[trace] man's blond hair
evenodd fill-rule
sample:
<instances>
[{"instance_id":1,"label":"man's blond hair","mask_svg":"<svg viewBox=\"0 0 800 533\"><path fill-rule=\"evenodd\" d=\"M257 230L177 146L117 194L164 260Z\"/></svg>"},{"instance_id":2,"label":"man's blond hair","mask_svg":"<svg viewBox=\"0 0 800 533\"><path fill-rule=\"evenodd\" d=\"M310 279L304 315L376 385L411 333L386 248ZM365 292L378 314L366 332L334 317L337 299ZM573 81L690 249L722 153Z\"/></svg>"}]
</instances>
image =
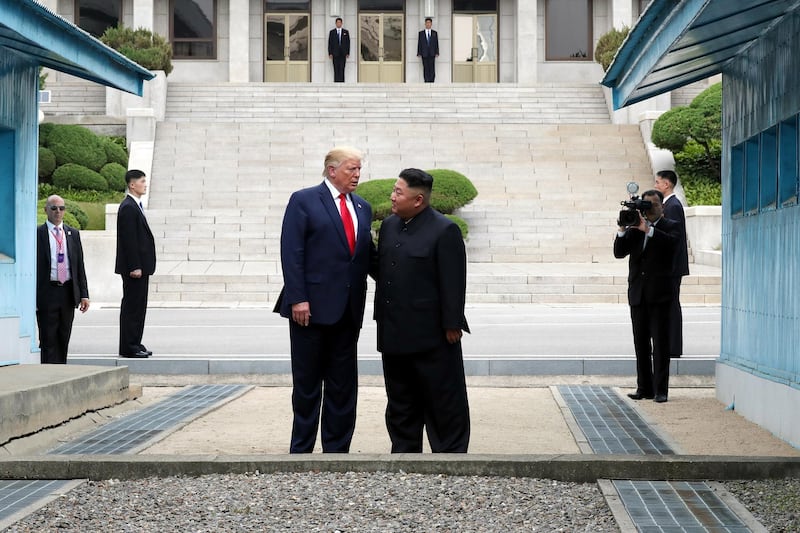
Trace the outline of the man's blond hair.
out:
<instances>
[{"instance_id":1,"label":"man's blond hair","mask_svg":"<svg viewBox=\"0 0 800 533\"><path fill-rule=\"evenodd\" d=\"M356 160L361 161L363 158L363 153L359 150L355 148L347 146L342 146L340 147L336 147L329 151L325 158L324 166L322 176L328 178L328 167L333 166L335 169L345 161L352 160Z\"/></svg>"}]
</instances>

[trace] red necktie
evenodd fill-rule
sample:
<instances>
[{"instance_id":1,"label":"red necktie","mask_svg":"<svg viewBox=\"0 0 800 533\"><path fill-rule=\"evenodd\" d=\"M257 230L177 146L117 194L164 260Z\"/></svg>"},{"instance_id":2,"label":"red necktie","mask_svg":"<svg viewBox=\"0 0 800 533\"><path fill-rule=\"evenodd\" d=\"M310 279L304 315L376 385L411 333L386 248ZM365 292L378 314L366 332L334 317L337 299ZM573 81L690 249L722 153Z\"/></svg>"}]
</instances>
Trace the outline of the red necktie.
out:
<instances>
[{"instance_id":1,"label":"red necktie","mask_svg":"<svg viewBox=\"0 0 800 533\"><path fill-rule=\"evenodd\" d=\"M351 255L354 253L356 240L354 226L352 218L346 202L346 197L343 193L339 195L340 203L340 212Z\"/></svg>"}]
</instances>

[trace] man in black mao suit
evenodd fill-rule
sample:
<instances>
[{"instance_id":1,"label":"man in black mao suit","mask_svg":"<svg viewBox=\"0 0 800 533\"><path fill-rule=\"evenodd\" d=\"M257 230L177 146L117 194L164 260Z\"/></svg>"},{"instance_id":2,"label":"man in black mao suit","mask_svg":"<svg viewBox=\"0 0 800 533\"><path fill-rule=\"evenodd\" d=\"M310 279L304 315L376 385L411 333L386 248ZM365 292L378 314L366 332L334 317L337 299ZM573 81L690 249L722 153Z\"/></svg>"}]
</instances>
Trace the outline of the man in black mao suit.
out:
<instances>
[{"instance_id":1,"label":"man in black mao suit","mask_svg":"<svg viewBox=\"0 0 800 533\"><path fill-rule=\"evenodd\" d=\"M470 332L464 315L466 283L466 254L461 232L457 225L430 207L433 178L420 169L406 169L401 172L391 195L392 213L381 225L378 247L379 262L374 311L377 324L378 349L381 353L387 395L386 422L394 453L418 453L422 451L423 427L433 452L467 452L470 434L470 420L461 344L462 331Z\"/></svg>"},{"instance_id":2,"label":"man in black mao suit","mask_svg":"<svg viewBox=\"0 0 800 533\"><path fill-rule=\"evenodd\" d=\"M678 223L663 217L662 196L658 190L649 190L642 195L642 200L650 201L653 205L645 213L644 218L640 213L638 225L628 227L619 227L613 249L616 258L629 257L628 293L637 366L637 391L627 395L635 400L652 399L659 404L668 401L670 309L676 296L673 280L673 264L677 246L680 240L680 228Z\"/></svg>"},{"instance_id":3,"label":"man in black mao suit","mask_svg":"<svg viewBox=\"0 0 800 533\"><path fill-rule=\"evenodd\" d=\"M89 295L84 263L82 246L78 230L63 223L65 211L65 202L60 196L52 195L46 200L45 209L47 221L37 228L37 273L36 278L37 296L36 303L41 355L40 363L66 364L75 308L79 308L82 313L89 309Z\"/></svg>"},{"instance_id":4,"label":"man in black mao suit","mask_svg":"<svg viewBox=\"0 0 800 533\"><path fill-rule=\"evenodd\" d=\"M329 58L332 59L334 74L334 82L345 82L345 64L350 52L350 39L348 30L342 28L342 19L337 17L335 22L336 27L329 32L328 47Z\"/></svg>"},{"instance_id":5,"label":"man in black mao suit","mask_svg":"<svg viewBox=\"0 0 800 533\"><path fill-rule=\"evenodd\" d=\"M274 310L289 320L293 390L292 398L293 418L290 453L311 453L314 448L321 415L321 444L324 453L348 453L355 426L357 397L357 343L363 319L367 286L366 282L375 254L371 233L372 210L369 204L354 192L360 177L362 154L349 146L332 149L326 156L323 171L324 183L292 193L286 208L281 231L281 262L284 286Z\"/></svg>"},{"instance_id":6,"label":"man in black mao suit","mask_svg":"<svg viewBox=\"0 0 800 533\"><path fill-rule=\"evenodd\" d=\"M677 246L673 267L673 281L675 285L676 294L671 311L670 352L671 357L676 358L681 356L683 352L682 317L682 311L680 303L680 288L683 276L689 275L688 251L685 216L683 206L678 198L674 193L674 189L677 184L677 176L675 172L670 170L662 170L657 173L654 188L662 193L664 197L664 217L678 222L680 226L681 240Z\"/></svg>"},{"instance_id":7,"label":"man in black mao suit","mask_svg":"<svg viewBox=\"0 0 800 533\"><path fill-rule=\"evenodd\" d=\"M438 36L437 32L431 29L432 23L432 18L425 18L425 30L420 31L418 37L418 45L417 56L422 58L424 81L427 83L433 83L435 79L435 58L439 56Z\"/></svg>"},{"instance_id":8,"label":"man in black mao suit","mask_svg":"<svg viewBox=\"0 0 800 533\"><path fill-rule=\"evenodd\" d=\"M147 189L147 180L143 171L130 169L125 175L127 193L119 207L117 217L116 261L115 272L121 275L123 286L123 296L120 309L119 355L123 357L146 358L153 354L141 342L143 334L147 305L149 285L149 277L155 272L156 255L154 238L143 211L141 200Z\"/></svg>"}]
</instances>

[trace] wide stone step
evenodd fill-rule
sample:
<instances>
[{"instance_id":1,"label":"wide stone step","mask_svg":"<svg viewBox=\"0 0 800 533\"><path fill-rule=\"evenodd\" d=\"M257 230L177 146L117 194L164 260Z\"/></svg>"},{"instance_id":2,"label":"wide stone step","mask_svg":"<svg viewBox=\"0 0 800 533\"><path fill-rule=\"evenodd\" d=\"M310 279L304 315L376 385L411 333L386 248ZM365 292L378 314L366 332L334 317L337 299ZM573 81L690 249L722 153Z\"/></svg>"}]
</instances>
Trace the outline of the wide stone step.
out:
<instances>
[{"instance_id":1,"label":"wide stone step","mask_svg":"<svg viewBox=\"0 0 800 533\"><path fill-rule=\"evenodd\" d=\"M614 263L599 264L555 263L544 265L488 263L472 263L468 264L467 299L468 303L523 303L566 304L627 303L627 262L618 260ZM275 302L283 283L280 265L275 260L240 262L209 259L205 261L163 261L159 266L157 274L151 278L151 300L186 305L234 305L270 306ZM692 275L682 279L681 300L683 304L718 304L720 300L720 273L719 268L691 265ZM369 280L370 293L374 288L374 282Z\"/></svg>"}]
</instances>

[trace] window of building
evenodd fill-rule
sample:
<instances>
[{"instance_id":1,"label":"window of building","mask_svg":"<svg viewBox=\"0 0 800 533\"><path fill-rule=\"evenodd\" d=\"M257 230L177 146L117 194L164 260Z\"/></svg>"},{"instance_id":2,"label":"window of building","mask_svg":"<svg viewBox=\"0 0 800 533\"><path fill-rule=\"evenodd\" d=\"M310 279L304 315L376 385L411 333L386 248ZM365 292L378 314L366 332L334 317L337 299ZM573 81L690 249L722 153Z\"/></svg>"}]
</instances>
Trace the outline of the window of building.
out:
<instances>
[{"instance_id":1,"label":"window of building","mask_svg":"<svg viewBox=\"0 0 800 533\"><path fill-rule=\"evenodd\" d=\"M216 0L171 0L170 23L171 40L173 47L173 58L178 59L216 59Z\"/></svg>"},{"instance_id":2,"label":"window of building","mask_svg":"<svg viewBox=\"0 0 800 533\"><path fill-rule=\"evenodd\" d=\"M745 142L744 194L744 210L745 214L756 214L758 210L759 200L759 138L756 136Z\"/></svg>"},{"instance_id":3,"label":"window of building","mask_svg":"<svg viewBox=\"0 0 800 533\"><path fill-rule=\"evenodd\" d=\"M360 11L387 12L403 11L404 7L404 0L359 0L358 5Z\"/></svg>"},{"instance_id":4,"label":"window of building","mask_svg":"<svg viewBox=\"0 0 800 533\"><path fill-rule=\"evenodd\" d=\"M497 12L497 0L454 0L453 5L453 12L479 13L493 13Z\"/></svg>"},{"instance_id":5,"label":"window of building","mask_svg":"<svg viewBox=\"0 0 800 533\"><path fill-rule=\"evenodd\" d=\"M779 156L778 175L778 207L787 207L797 204L798 188L798 134L797 115L781 123L779 129L779 135L778 152Z\"/></svg>"},{"instance_id":6,"label":"window of building","mask_svg":"<svg viewBox=\"0 0 800 533\"><path fill-rule=\"evenodd\" d=\"M773 126L762 133L760 137L760 153L759 188L759 207L761 211L772 210L776 209L777 195L777 159L778 155L777 142L777 126Z\"/></svg>"},{"instance_id":7,"label":"window of building","mask_svg":"<svg viewBox=\"0 0 800 533\"><path fill-rule=\"evenodd\" d=\"M546 60L553 61L569 60L582 61L591 61L593 56L592 37L592 0L547 0L545 9L546 25Z\"/></svg>"},{"instance_id":8,"label":"window of building","mask_svg":"<svg viewBox=\"0 0 800 533\"><path fill-rule=\"evenodd\" d=\"M310 12L310 1L280 0L265 0L265 12L269 13L272 12L293 12L297 11L304 12Z\"/></svg>"},{"instance_id":9,"label":"window of building","mask_svg":"<svg viewBox=\"0 0 800 533\"><path fill-rule=\"evenodd\" d=\"M0 226L4 227L0 235L0 262L16 257L15 242L15 207L16 203L15 192L15 131L0 126L0 177L0 205L4 206L0 211ZM1 258L6 255L6 259Z\"/></svg>"},{"instance_id":10,"label":"window of building","mask_svg":"<svg viewBox=\"0 0 800 533\"><path fill-rule=\"evenodd\" d=\"M739 217L743 215L744 195L744 143L733 147L731 155L731 213L734 218Z\"/></svg>"},{"instance_id":11,"label":"window of building","mask_svg":"<svg viewBox=\"0 0 800 533\"><path fill-rule=\"evenodd\" d=\"M122 6L122 0L76 0L76 13L77 25L82 29L94 36L99 37L104 33L107 28L117 26L121 20Z\"/></svg>"}]
</instances>

